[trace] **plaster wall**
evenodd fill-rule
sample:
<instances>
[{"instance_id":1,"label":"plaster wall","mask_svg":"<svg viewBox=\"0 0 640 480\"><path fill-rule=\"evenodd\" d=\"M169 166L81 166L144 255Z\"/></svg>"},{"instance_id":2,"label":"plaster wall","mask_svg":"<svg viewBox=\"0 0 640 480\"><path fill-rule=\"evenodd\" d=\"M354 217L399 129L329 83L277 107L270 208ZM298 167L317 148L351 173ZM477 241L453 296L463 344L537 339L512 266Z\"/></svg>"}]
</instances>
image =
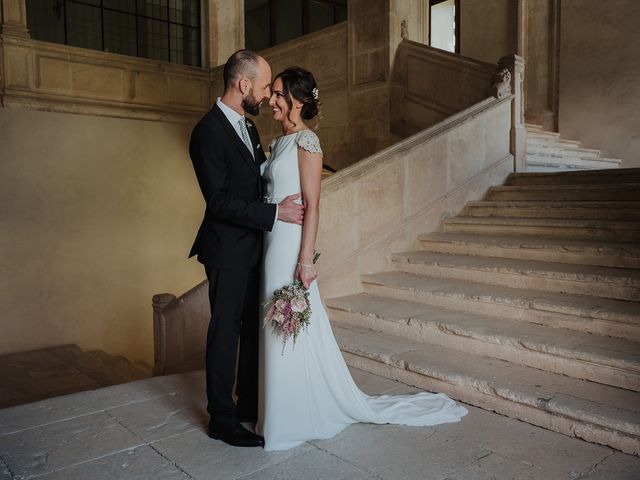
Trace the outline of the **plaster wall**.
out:
<instances>
[{"instance_id":1,"label":"plaster wall","mask_svg":"<svg viewBox=\"0 0 640 480\"><path fill-rule=\"evenodd\" d=\"M187 255L202 215L202 199L187 152L190 126L155 122L0 108L0 115L0 229L0 304L3 308L0 323L0 354L74 342L84 349L98 349L151 363L153 359L151 298L155 292L187 290L205 277L201 266Z\"/></svg>"},{"instance_id":2,"label":"plaster wall","mask_svg":"<svg viewBox=\"0 0 640 480\"><path fill-rule=\"evenodd\" d=\"M604 2L597 0L562 0L561 22L559 120L560 132L567 138L579 139L585 147L601 149L603 156L623 159L622 167L640 167L640 74L640 64L638 60L640 40L640 3L635 0L611 0Z\"/></svg>"}]
</instances>

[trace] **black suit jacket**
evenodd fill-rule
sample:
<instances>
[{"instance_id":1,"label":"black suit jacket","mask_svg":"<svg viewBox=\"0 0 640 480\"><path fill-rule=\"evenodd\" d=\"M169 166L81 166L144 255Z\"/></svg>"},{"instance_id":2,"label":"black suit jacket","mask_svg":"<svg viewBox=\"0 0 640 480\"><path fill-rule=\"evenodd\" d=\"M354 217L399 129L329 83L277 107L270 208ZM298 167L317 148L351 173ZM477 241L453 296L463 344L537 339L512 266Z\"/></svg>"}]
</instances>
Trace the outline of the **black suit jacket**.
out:
<instances>
[{"instance_id":1,"label":"black suit jacket","mask_svg":"<svg viewBox=\"0 0 640 480\"><path fill-rule=\"evenodd\" d=\"M209 267L222 269L241 268L250 268L258 264L262 251L262 231L271 231L276 215L276 204L262 203L262 182L260 174L260 164L266 160L255 125L248 119L248 131L254 150L255 160L228 120L218 106L214 106L193 129L189 149L196 176L206 204L205 214L189 256L197 255L199 261Z\"/></svg>"}]
</instances>

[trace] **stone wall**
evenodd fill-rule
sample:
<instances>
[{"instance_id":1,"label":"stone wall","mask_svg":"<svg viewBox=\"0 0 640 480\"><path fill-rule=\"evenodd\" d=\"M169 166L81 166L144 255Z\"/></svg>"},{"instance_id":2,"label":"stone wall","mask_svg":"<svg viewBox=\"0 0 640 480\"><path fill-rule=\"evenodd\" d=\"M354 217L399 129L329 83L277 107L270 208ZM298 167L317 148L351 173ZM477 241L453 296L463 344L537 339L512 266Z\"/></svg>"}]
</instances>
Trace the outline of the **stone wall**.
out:
<instances>
[{"instance_id":1,"label":"stone wall","mask_svg":"<svg viewBox=\"0 0 640 480\"><path fill-rule=\"evenodd\" d=\"M460 54L489 63L496 63L500 58L516 53L516 32L517 2L513 0L460 0L460 42Z\"/></svg>"},{"instance_id":2,"label":"stone wall","mask_svg":"<svg viewBox=\"0 0 640 480\"><path fill-rule=\"evenodd\" d=\"M194 260L188 261L187 255L201 219L203 207L200 193L187 151L191 127L187 125L47 112L0 108L0 256L0 304L2 308L2 333L0 337L0 354L76 342L85 349L100 349L135 360L152 361L151 295L160 291L184 291L204 278L202 267Z\"/></svg>"},{"instance_id":3,"label":"stone wall","mask_svg":"<svg viewBox=\"0 0 640 480\"><path fill-rule=\"evenodd\" d=\"M622 167L640 167L640 65L639 59L640 31L640 3L635 0L612 0L605 2L597 0L562 0L561 49L559 111L560 132L566 137L579 139L583 146L601 149L602 156L623 159Z\"/></svg>"}]
</instances>

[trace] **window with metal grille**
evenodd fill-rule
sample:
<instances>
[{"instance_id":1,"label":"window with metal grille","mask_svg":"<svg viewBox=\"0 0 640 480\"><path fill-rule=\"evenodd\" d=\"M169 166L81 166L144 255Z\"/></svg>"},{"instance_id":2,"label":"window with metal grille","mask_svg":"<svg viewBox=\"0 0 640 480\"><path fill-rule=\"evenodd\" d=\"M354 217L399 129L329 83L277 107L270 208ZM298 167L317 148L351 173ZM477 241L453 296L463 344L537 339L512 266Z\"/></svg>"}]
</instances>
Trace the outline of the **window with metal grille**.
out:
<instances>
[{"instance_id":1,"label":"window with metal grille","mask_svg":"<svg viewBox=\"0 0 640 480\"><path fill-rule=\"evenodd\" d=\"M197 66L201 66L201 29L200 0L26 0L28 27L32 37L39 40L181 64Z\"/></svg>"},{"instance_id":2,"label":"window with metal grille","mask_svg":"<svg viewBox=\"0 0 640 480\"><path fill-rule=\"evenodd\" d=\"M245 35L247 48L258 51L300 36L317 31L347 20L347 0L245 0Z\"/></svg>"}]
</instances>

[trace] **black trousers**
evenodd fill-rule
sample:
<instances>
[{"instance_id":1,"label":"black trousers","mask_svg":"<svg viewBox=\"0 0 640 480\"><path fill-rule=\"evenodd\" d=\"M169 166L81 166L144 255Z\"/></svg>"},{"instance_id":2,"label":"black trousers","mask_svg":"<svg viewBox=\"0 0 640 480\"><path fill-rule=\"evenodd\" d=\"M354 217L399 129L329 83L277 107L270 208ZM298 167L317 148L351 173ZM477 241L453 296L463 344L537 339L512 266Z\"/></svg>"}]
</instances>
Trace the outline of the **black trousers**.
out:
<instances>
[{"instance_id":1,"label":"black trousers","mask_svg":"<svg viewBox=\"0 0 640 480\"><path fill-rule=\"evenodd\" d=\"M211 417L212 423L230 425L236 422L237 414L257 418L258 386L258 343L259 329L258 268L248 269L216 269L204 266L209 283L209 296L211 311L211 317L207 335L206 354L206 384L208 403L207 409ZM236 381L237 409L233 401L233 391L234 380ZM237 379L236 376L236 357L237 359ZM238 353L238 340L240 344Z\"/></svg>"}]
</instances>

